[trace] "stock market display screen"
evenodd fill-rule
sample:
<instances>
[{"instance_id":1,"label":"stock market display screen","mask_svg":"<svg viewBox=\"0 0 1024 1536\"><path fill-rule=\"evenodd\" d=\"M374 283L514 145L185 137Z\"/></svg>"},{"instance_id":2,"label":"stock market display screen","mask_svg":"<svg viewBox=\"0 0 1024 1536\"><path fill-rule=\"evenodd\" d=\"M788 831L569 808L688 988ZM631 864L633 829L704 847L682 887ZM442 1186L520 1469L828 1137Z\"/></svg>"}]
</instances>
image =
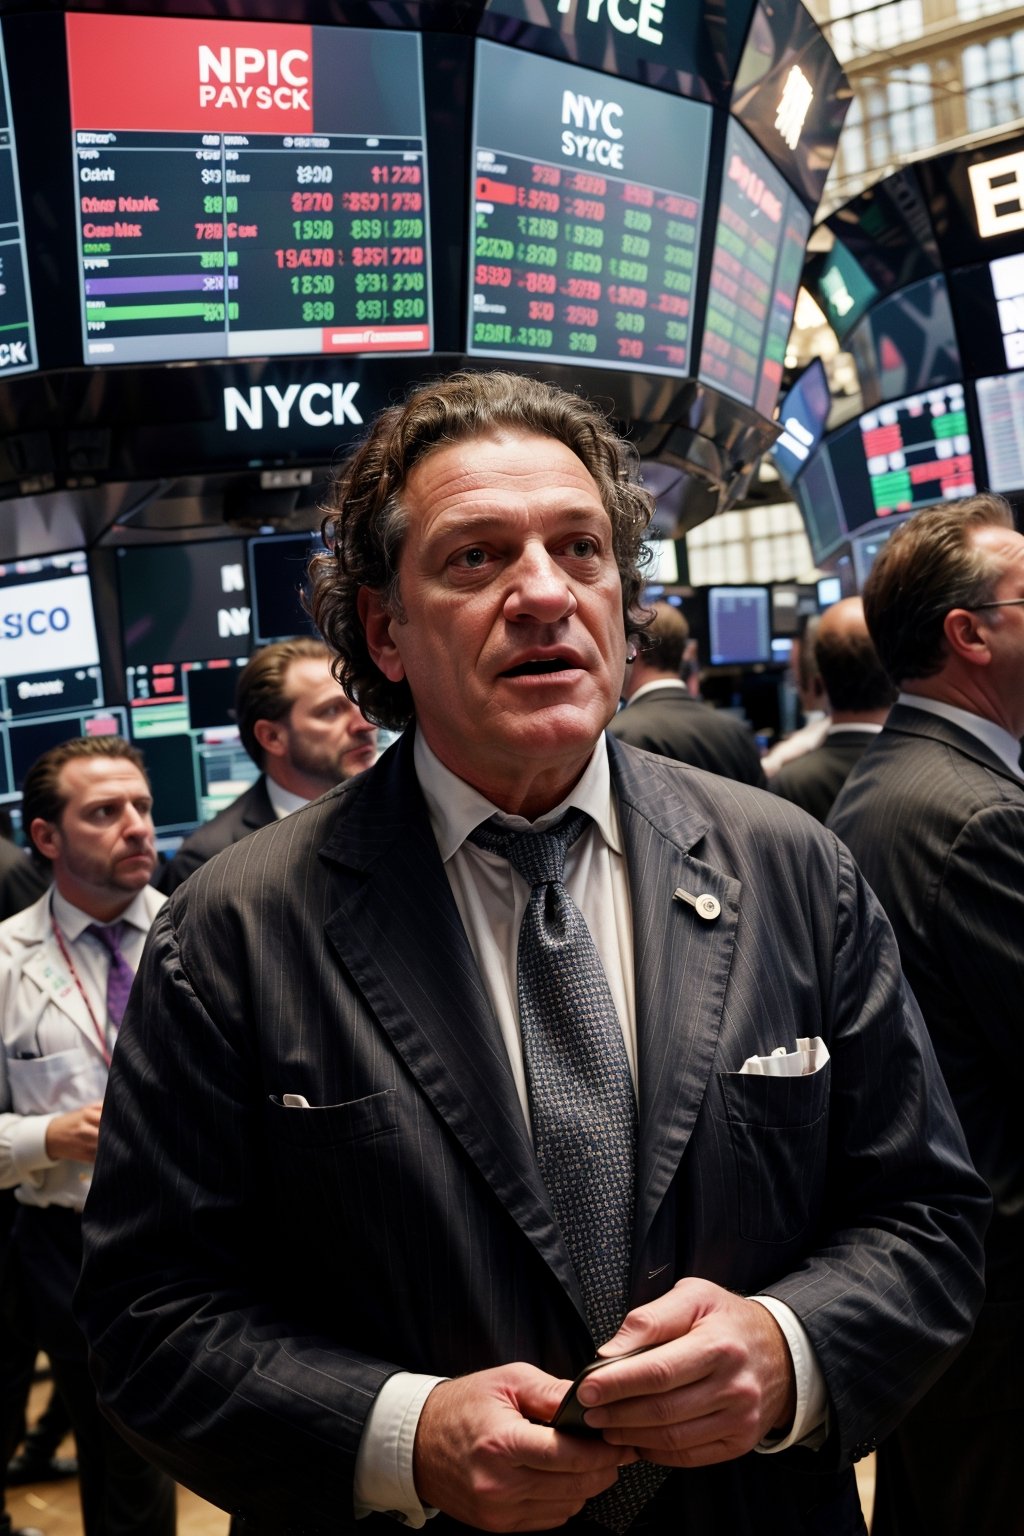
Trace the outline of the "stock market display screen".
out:
<instances>
[{"instance_id":1,"label":"stock market display screen","mask_svg":"<svg viewBox=\"0 0 1024 1536\"><path fill-rule=\"evenodd\" d=\"M976 487L963 384L958 382L895 401L863 414L855 426L830 439L832 462L841 494L845 521L850 532L878 518L973 494Z\"/></svg>"},{"instance_id":2,"label":"stock market display screen","mask_svg":"<svg viewBox=\"0 0 1024 1536\"><path fill-rule=\"evenodd\" d=\"M770 418L777 400L811 218L799 199L746 131L731 119L727 128L725 161L699 368L699 378Z\"/></svg>"},{"instance_id":3,"label":"stock market display screen","mask_svg":"<svg viewBox=\"0 0 1024 1536\"><path fill-rule=\"evenodd\" d=\"M550 59L512 51L482 40L477 46L473 141L471 296L466 350L475 355L529 357L685 375L689 367L698 246L705 202L711 107Z\"/></svg>"},{"instance_id":4,"label":"stock market display screen","mask_svg":"<svg viewBox=\"0 0 1024 1536\"><path fill-rule=\"evenodd\" d=\"M241 22L75 14L66 18L80 261L84 360L93 364L296 354L368 354L430 351L431 335L424 122L419 35L412 33ZM159 60L159 70L140 68L141 59Z\"/></svg>"},{"instance_id":5,"label":"stock market display screen","mask_svg":"<svg viewBox=\"0 0 1024 1536\"><path fill-rule=\"evenodd\" d=\"M37 367L37 361L27 264L15 142L2 34L0 34L0 377L26 372Z\"/></svg>"},{"instance_id":6,"label":"stock market display screen","mask_svg":"<svg viewBox=\"0 0 1024 1536\"><path fill-rule=\"evenodd\" d=\"M976 396L986 460L988 489L999 492L1019 490L1024 486L1024 374L1012 374L978 379L976 387Z\"/></svg>"}]
</instances>

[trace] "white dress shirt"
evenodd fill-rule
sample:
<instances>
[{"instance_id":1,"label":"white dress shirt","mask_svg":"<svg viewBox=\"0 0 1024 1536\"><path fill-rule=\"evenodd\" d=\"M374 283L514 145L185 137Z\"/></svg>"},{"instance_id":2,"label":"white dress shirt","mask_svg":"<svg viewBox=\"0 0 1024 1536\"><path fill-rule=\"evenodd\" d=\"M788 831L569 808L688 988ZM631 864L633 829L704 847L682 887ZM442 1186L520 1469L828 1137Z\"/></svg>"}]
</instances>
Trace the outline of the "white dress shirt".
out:
<instances>
[{"instance_id":1,"label":"white dress shirt","mask_svg":"<svg viewBox=\"0 0 1024 1536\"><path fill-rule=\"evenodd\" d=\"M18 1200L28 1205L82 1208L89 1186L92 1165L48 1157L45 1136L54 1116L102 1098L108 1073L98 1033L109 1055L115 1036L107 1016L106 993L110 954L100 939L87 931L96 920L70 903L54 887L39 902L6 920L0 931L0 1187L17 1187ZM129 965L136 970L154 914L166 898L149 886L138 892L117 920L125 925L119 947ZM75 1019L58 1000L76 997ZM66 960L57 938L58 929L71 963Z\"/></svg>"},{"instance_id":2,"label":"white dress shirt","mask_svg":"<svg viewBox=\"0 0 1024 1536\"><path fill-rule=\"evenodd\" d=\"M270 775L266 773L265 778L266 791L276 818L281 820L310 803L308 798L300 796L286 789L275 781Z\"/></svg>"},{"instance_id":3,"label":"white dress shirt","mask_svg":"<svg viewBox=\"0 0 1024 1536\"><path fill-rule=\"evenodd\" d=\"M519 929L531 893L529 883L506 859L465 841L471 831L495 814L511 830L543 830L572 807L585 811L593 822L567 852L563 882L585 918L604 967L620 1021L634 1086L637 1080L632 907L617 811L611 785L607 746L603 736L580 779L561 803L534 822L504 813L443 766L418 731L414 745L415 767L453 895L501 1030L527 1125L530 1117L517 1005L517 952ZM355 1515L386 1511L415 1527L421 1526L429 1515L416 1495L412 1472L412 1452L420 1411L431 1389L445 1378L397 1372L379 1392L365 1426L355 1469ZM790 1308L773 1298L758 1297L780 1324L789 1345L797 1378L798 1408L790 1434L758 1449L775 1452L814 1435L825 1422L826 1390L807 1334Z\"/></svg>"}]
</instances>

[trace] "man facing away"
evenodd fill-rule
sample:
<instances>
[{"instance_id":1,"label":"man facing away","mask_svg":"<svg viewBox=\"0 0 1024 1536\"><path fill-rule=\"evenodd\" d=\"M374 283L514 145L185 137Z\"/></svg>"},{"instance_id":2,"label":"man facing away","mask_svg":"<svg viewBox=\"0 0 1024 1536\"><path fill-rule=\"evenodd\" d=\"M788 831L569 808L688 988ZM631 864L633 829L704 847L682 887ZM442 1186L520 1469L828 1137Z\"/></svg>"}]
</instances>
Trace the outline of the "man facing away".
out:
<instances>
[{"instance_id":1,"label":"man facing away","mask_svg":"<svg viewBox=\"0 0 1024 1536\"><path fill-rule=\"evenodd\" d=\"M652 605L652 617L626 670L622 692L627 705L613 719L608 729L620 741L761 787L766 783L753 735L734 715L713 708L691 696L680 676L690 632L684 615L671 604L659 602Z\"/></svg>"},{"instance_id":2,"label":"man facing away","mask_svg":"<svg viewBox=\"0 0 1024 1536\"><path fill-rule=\"evenodd\" d=\"M823 743L783 765L771 779L771 789L824 822L843 783L875 736L882 729L896 693L880 663L867 628L861 598L851 597L831 605L820 618L815 644L817 667L828 696L830 723Z\"/></svg>"},{"instance_id":3,"label":"man facing away","mask_svg":"<svg viewBox=\"0 0 1024 1536\"><path fill-rule=\"evenodd\" d=\"M164 899L148 884L156 862L150 791L139 752L118 737L73 738L43 754L27 773L23 790L24 825L38 855L52 871L53 889L0 925L0 1184L15 1191L19 1207L12 1236L13 1258L34 1311L35 1332L72 1420L78 1456L84 1536L174 1536L174 1489L169 1479L122 1441L97 1408L83 1337L72 1315L71 1302L81 1260L81 1215L94 1163L101 1109L111 1057L127 994L148 930Z\"/></svg>"},{"instance_id":4,"label":"man facing away","mask_svg":"<svg viewBox=\"0 0 1024 1536\"><path fill-rule=\"evenodd\" d=\"M1020 766L1020 739L1024 734L1024 542L1003 499L987 494L953 505L928 508L895 531L870 575L863 594L866 617L879 657L901 692L885 726L846 782L828 822L850 847L893 923L904 967L930 1031L975 1163L992 1188L994 1212L986 1246L986 1301L971 1341L950 1372L880 1449L874 1530L881 1536L959 1536L964 1531L1024 1533L1024 1491L1015 1466L1024 1425L1019 1386L1024 1369L1024 1154L1016 1082L1024 972L1024 786Z\"/></svg>"},{"instance_id":5,"label":"man facing away","mask_svg":"<svg viewBox=\"0 0 1024 1536\"><path fill-rule=\"evenodd\" d=\"M370 771L213 861L173 896L154 930L109 1089L78 1304L105 1409L133 1441L255 1533L389 1532L398 1517L433 1529L700 1532L702 1536L864 1532L851 1464L887 1433L963 1342L980 1299L980 1233L988 1210L881 913L844 851L815 823L764 792L617 744L604 733L616 707L641 581L636 562L651 506L630 452L590 403L524 376L463 373L424 387L380 416L342 473L326 552L314 569L314 615L368 716L405 733ZM551 1426L572 1376L601 1348L604 1358L608 1363L578 1389L586 1435Z\"/></svg>"},{"instance_id":6,"label":"man facing away","mask_svg":"<svg viewBox=\"0 0 1024 1536\"><path fill-rule=\"evenodd\" d=\"M159 889L168 894L211 856L255 830L285 816L369 766L376 757L376 729L343 692L330 672L330 653L317 639L301 637L264 647L255 653L240 673L236 693L236 713L242 744L262 773L255 783L221 812L186 838L158 878Z\"/></svg>"}]
</instances>

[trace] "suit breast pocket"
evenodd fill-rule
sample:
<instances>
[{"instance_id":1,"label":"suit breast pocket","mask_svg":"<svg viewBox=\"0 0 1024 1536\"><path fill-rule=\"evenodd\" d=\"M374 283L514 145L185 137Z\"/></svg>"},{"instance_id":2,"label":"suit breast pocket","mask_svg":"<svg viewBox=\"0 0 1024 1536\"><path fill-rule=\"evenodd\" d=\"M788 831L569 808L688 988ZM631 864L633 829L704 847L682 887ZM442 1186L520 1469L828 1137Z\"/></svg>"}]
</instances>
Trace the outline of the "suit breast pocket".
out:
<instances>
[{"instance_id":1,"label":"suit breast pocket","mask_svg":"<svg viewBox=\"0 0 1024 1536\"><path fill-rule=\"evenodd\" d=\"M715 1118L726 1123L735 1162L740 1233L744 1239L762 1243L788 1243L801 1235L812 1222L819 1206L825 1181L831 1061L818 1071L805 1076L776 1077L737 1073L718 1074L722 1110L715 1110Z\"/></svg>"},{"instance_id":2,"label":"suit breast pocket","mask_svg":"<svg viewBox=\"0 0 1024 1536\"><path fill-rule=\"evenodd\" d=\"M270 1097L272 1131L285 1145L298 1150L324 1150L369 1140L394 1131L396 1126L396 1094L391 1090L383 1090L357 1099L333 1105L301 1108L284 1106L280 1096L274 1095Z\"/></svg>"}]
</instances>

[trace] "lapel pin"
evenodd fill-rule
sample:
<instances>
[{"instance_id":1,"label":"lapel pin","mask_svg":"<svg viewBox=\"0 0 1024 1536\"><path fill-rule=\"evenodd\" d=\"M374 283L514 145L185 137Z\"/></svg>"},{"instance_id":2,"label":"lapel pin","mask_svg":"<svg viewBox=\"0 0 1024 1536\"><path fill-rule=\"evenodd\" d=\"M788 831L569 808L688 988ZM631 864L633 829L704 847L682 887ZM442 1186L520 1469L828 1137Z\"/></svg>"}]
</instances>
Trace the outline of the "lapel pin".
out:
<instances>
[{"instance_id":1,"label":"lapel pin","mask_svg":"<svg viewBox=\"0 0 1024 1536\"><path fill-rule=\"evenodd\" d=\"M717 898L707 892L696 896L687 892L680 887L675 890L673 898L689 904L701 918L708 921L716 919L720 915L721 905Z\"/></svg>"}]
</instances>

